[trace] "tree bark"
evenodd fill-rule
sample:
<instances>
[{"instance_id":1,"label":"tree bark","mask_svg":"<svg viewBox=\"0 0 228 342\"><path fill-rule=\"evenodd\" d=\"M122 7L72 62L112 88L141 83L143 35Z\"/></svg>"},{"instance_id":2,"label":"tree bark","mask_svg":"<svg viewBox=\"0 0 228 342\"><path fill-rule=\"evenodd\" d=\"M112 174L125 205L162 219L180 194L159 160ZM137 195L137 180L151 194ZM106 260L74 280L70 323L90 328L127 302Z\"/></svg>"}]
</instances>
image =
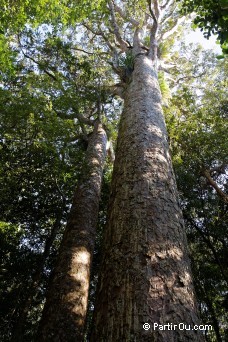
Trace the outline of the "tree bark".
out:
<instances>
[{"instance_id":1,"label":"tree bark","mask_svg":"<svg viewBox=\"0 0 228 342\"><path fill-rule=\"evenodd\" d=\"M66 342L75 341L83 341L84 326L86 315L90 275L91 261L94 248L96 227L99 207L100 192L102 179L102 175L106 152L106 134L101 124L97 121L93 132L89 139L84 168L78 185L76 189L69 218L61 245L59 255L47 296L47 300L44 309L39 331L38 341Z\"/></svg>"},{"instance_id":2,"label":"tree bark","mask_svg":"<svg viewBox=\"0 0 228 342\"><path fill-rule=\"evenodd\" d=\"M97 342L118 341L199 341L204 340L199 331L174 329L154 330L154 323L163 324L171 323L176 324L182 323L193 326L199 324L187 249L187 243L182 216L179 206L175 179L169 154L166 129L161 106L161 96L156 72L153 61L146 54L135 52L135 60L132 78L125 91L125 104L120 123L115 162L113 176L107 226L105 233L103 248L103 255L94 316L94 327L92 332L91 341ZM144 322L150 324L150 329L146 331L143 327Z\"/></svg>"}]
</instances>

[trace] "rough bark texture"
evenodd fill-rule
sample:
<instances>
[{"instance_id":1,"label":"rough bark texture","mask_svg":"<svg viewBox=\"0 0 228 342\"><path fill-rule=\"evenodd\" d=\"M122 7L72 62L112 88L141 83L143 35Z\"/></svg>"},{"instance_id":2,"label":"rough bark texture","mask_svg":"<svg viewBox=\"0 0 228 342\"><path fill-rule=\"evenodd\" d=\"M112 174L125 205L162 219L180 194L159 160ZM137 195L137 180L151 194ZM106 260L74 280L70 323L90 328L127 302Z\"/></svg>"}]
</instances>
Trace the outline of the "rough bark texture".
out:
<instances>
[{"instance_id":1,"label":"rough bark texture","mask_svg":"<svg viewBox=\"0 0 228 342\"><path fill-rule=\"evenodd\" d=\"M79 341L83 341L83 333L87 307L91 263L94 247L96 226L97 222L102 174L106 151L106 134L101 125L97 121L93 133L90 137L86 157L85 165L81 179L76 189L72 207L69 218L61 245L59 255L47 296L47 300L45 305L40 327L38 339L40 341L64 342Z\"/></svg>"},{"instance_id":2,"label":"rough bark texture","mask_svg":"<svg viewBox=\"0 0 228 342\"><path fill-rule=\"evenodd\" d=\"M182 323L193 326L199 324L191 277L191 273L187 251L187 245L181 212L179 208L177 191L168 148L166 129L161 106L161 96L157 79L152 60L145 55L138 53L135 58L135 64L131 82L128 85L125 95L125 105L120 124L113 178L108 220L104 241L100 279L98 287L93 330L91 340L95 342L120 341L202 341L201 332L190 330L153 330L153 323L163 324L170 323L177 324ZM147 332L143 328L143 323L149 323L151 327Z\"/></svg>"}]
</instances>

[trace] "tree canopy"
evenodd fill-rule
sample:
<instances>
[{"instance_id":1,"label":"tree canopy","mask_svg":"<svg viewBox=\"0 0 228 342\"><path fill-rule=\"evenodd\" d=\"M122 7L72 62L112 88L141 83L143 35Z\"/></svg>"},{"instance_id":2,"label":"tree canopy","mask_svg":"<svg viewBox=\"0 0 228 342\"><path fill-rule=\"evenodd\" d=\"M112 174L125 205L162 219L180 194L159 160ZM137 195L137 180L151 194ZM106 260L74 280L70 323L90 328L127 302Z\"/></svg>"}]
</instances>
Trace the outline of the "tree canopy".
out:
<instances>
[{"instance_id":1,"label":"tree canopy","mask_svg":"<svg viewBox=\"0 0 228 342\"><path fill-rule=\"evenodd\" d=\"M204 37L208 38L212 35L216 35L220 43L224 53L228 54L228 6L226 0L221 0L211 1L207 0L203 1L187 0L181 1L182 11L185 13L191 13L195 12L196 14L194 20L194 24L198 27L204 32Z\"/></svg>"}]
</instances>

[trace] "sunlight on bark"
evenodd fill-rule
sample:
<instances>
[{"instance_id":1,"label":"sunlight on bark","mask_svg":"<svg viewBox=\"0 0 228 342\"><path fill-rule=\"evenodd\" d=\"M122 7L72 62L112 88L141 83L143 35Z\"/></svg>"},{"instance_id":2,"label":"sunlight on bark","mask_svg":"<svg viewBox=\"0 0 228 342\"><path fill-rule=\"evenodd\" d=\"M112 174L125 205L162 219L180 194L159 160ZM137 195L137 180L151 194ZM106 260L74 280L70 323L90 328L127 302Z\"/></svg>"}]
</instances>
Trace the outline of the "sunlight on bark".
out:
<instances>
[{"instance_id":1,"label":"sunlight on bark","mask_svg":"<svg viewBox=\"0 0 228 342\"><path fill-rule=\"evenodd\" d=\"M76 299L76 300L78 304L72 307L72 312L76 312L78 314L85 311L87 307L88 292L89 284L90 265L91 259L90 253L86 250L79 249L74 255L72 262L72 269L70 273L70 276L74 282L80 286L80 291L76 292L75 291L71 292L68 293L65 298L66 302L71 302ZM80 296L81 297L80 301L77 300ZM78 308L81 307L81 309Z\"/></svg>"},{"instance_id":2,"label":"sunlight on bark","mask_svg":"<svg viewBox=\"0 0 228 342\"><path fill-rule=\"evenodd\" d=\"M163 137L164 133L160 128L154 125L149 125L148 128L148 132L152 133L161 138Z\"/></svg>"},{"instance_id":3,"label":"sunlight on bark","mask_svg":"<svg viewBox=\"0 0 228 342\"><path fill-rule=\"evenodd\" d=\"M156 256L162 259L164 259L168 257L170 257L177 260L181 260L183 256L183 253L181 249L175 246L173 247L160 252L156 252Z\"/></svg>"},{"instance_id":4,"label":"sunlight on bark","mask_svg":"<svg viewBox=\"0 0 228 342\"><path fill-rule=\"evenodd\" d=\"M88 286L88 268L90 264L90 254L88 251L84 250L80 250L74 255L73 260L73 265L76 265L75 274L72 275L73 278L81 284L85 284L86 288L82 288L83 293L87 288Z\"/></svg>"},{"instance_id":5,"label":"sunlight on bark","mask_svg":"<svg viewBox=\"0 0 228 342\"><path fill-rule=\"evenodd\" d=\"M80 251L75 255L74 256L73 262L76 263L88 265L88 264L90 261L90 253L88 251L84 250Z\"/></svg>"}]
</instances>

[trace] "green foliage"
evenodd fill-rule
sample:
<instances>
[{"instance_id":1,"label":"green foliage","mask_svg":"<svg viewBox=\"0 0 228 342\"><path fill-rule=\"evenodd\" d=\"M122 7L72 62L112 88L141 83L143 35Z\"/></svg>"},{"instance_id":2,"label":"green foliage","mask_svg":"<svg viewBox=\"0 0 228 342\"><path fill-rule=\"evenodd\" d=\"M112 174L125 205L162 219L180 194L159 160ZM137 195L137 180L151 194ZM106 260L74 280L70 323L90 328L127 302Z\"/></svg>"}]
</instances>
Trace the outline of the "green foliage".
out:
<instances>
[{"instance_id":1,"label":"green foliage","mask_svg":"<svg viewBox=\"0 0 228 342\"><path fill-rule=\"evenodd\" d=\"M5 73L12 74L14 73L14 69L13 64L14 66L16 54L15 53L9 46L9 42L7 38L2 34L0 32L0 76L1 78L1 73Z\"/></svg>"},{"instance_id":2,"label":"green foliage","mask_svg":"<svg viewBox=\"0 0 228 342\"><path fill-rule=\"evenodd\" d=\"M91 12L95 10L99 10L104 5L104 1L100 0L93 1L83 0L72 1L66 0L28 0L24 1L18 0L19 1L2 0L0 10L1 32L5 32L7 28L17 32L19 30L27 23L37 26L39 24L44 22L54 24L72 24L80 21L90 16Z\"/></svg>"},{"instance_id":3,"label":"green foliage","mask_svg":"<svg viewBox=\"0 0 228 342\"><path fill-rule=\"evenodd\" d=\"M164 72L159 72L158 74L158 78L161 91L162 94L163 104L168 104L168 100L171 98L171 94L169 86L165 79L165 77Z\"/></svg>"},{"instance_id":4,"label":"green foliage","mask_svg":"<svg viewBox=\"0 0 228 342\"><path fill-rule=\"evenodd\" d=\"M13 45L9 43L12 38L14 41L16 36L27 27L36 28L44 24L48 24L49 28L57 28L69 27L69 25L75 25L85 19L93 16L95 10L98 11L105 8L106 0L100 0L91 1L85 0L76 0L72 1L66 0L19 0L15 1L9 0L2 0L0 6L0 70L4 72L5 70L13 72L13 63L15 60L15 55Z\"/></svg>"},{"instance_id":5,"label":"green foliage","mask_svg":"<svg viewBox=\"0 0 228 342\"><path fill-rule=\"evenodd\" d=\"M121 67L128 68L132 70L134 69L134 57L131 50L129 50L129 51L120 57L119 58L119 66Z\"/></svg>"},{"instance_id":6,"label":"green foliage","mask_svg":"<svg viewBox=\"0 0 228 342\"><path fill-rule=\"evenodd\" d=\"M207 0L201 1L197 0L184 0L181 4L183 13L189 13L196 12L196 16L194 20L195 25L201 29L204 33L205 37L209 38L213 34L217 35L224 52L225 53L227 52L228 36L228 8L226 0Z\"/></svg>"}]
</instances>

